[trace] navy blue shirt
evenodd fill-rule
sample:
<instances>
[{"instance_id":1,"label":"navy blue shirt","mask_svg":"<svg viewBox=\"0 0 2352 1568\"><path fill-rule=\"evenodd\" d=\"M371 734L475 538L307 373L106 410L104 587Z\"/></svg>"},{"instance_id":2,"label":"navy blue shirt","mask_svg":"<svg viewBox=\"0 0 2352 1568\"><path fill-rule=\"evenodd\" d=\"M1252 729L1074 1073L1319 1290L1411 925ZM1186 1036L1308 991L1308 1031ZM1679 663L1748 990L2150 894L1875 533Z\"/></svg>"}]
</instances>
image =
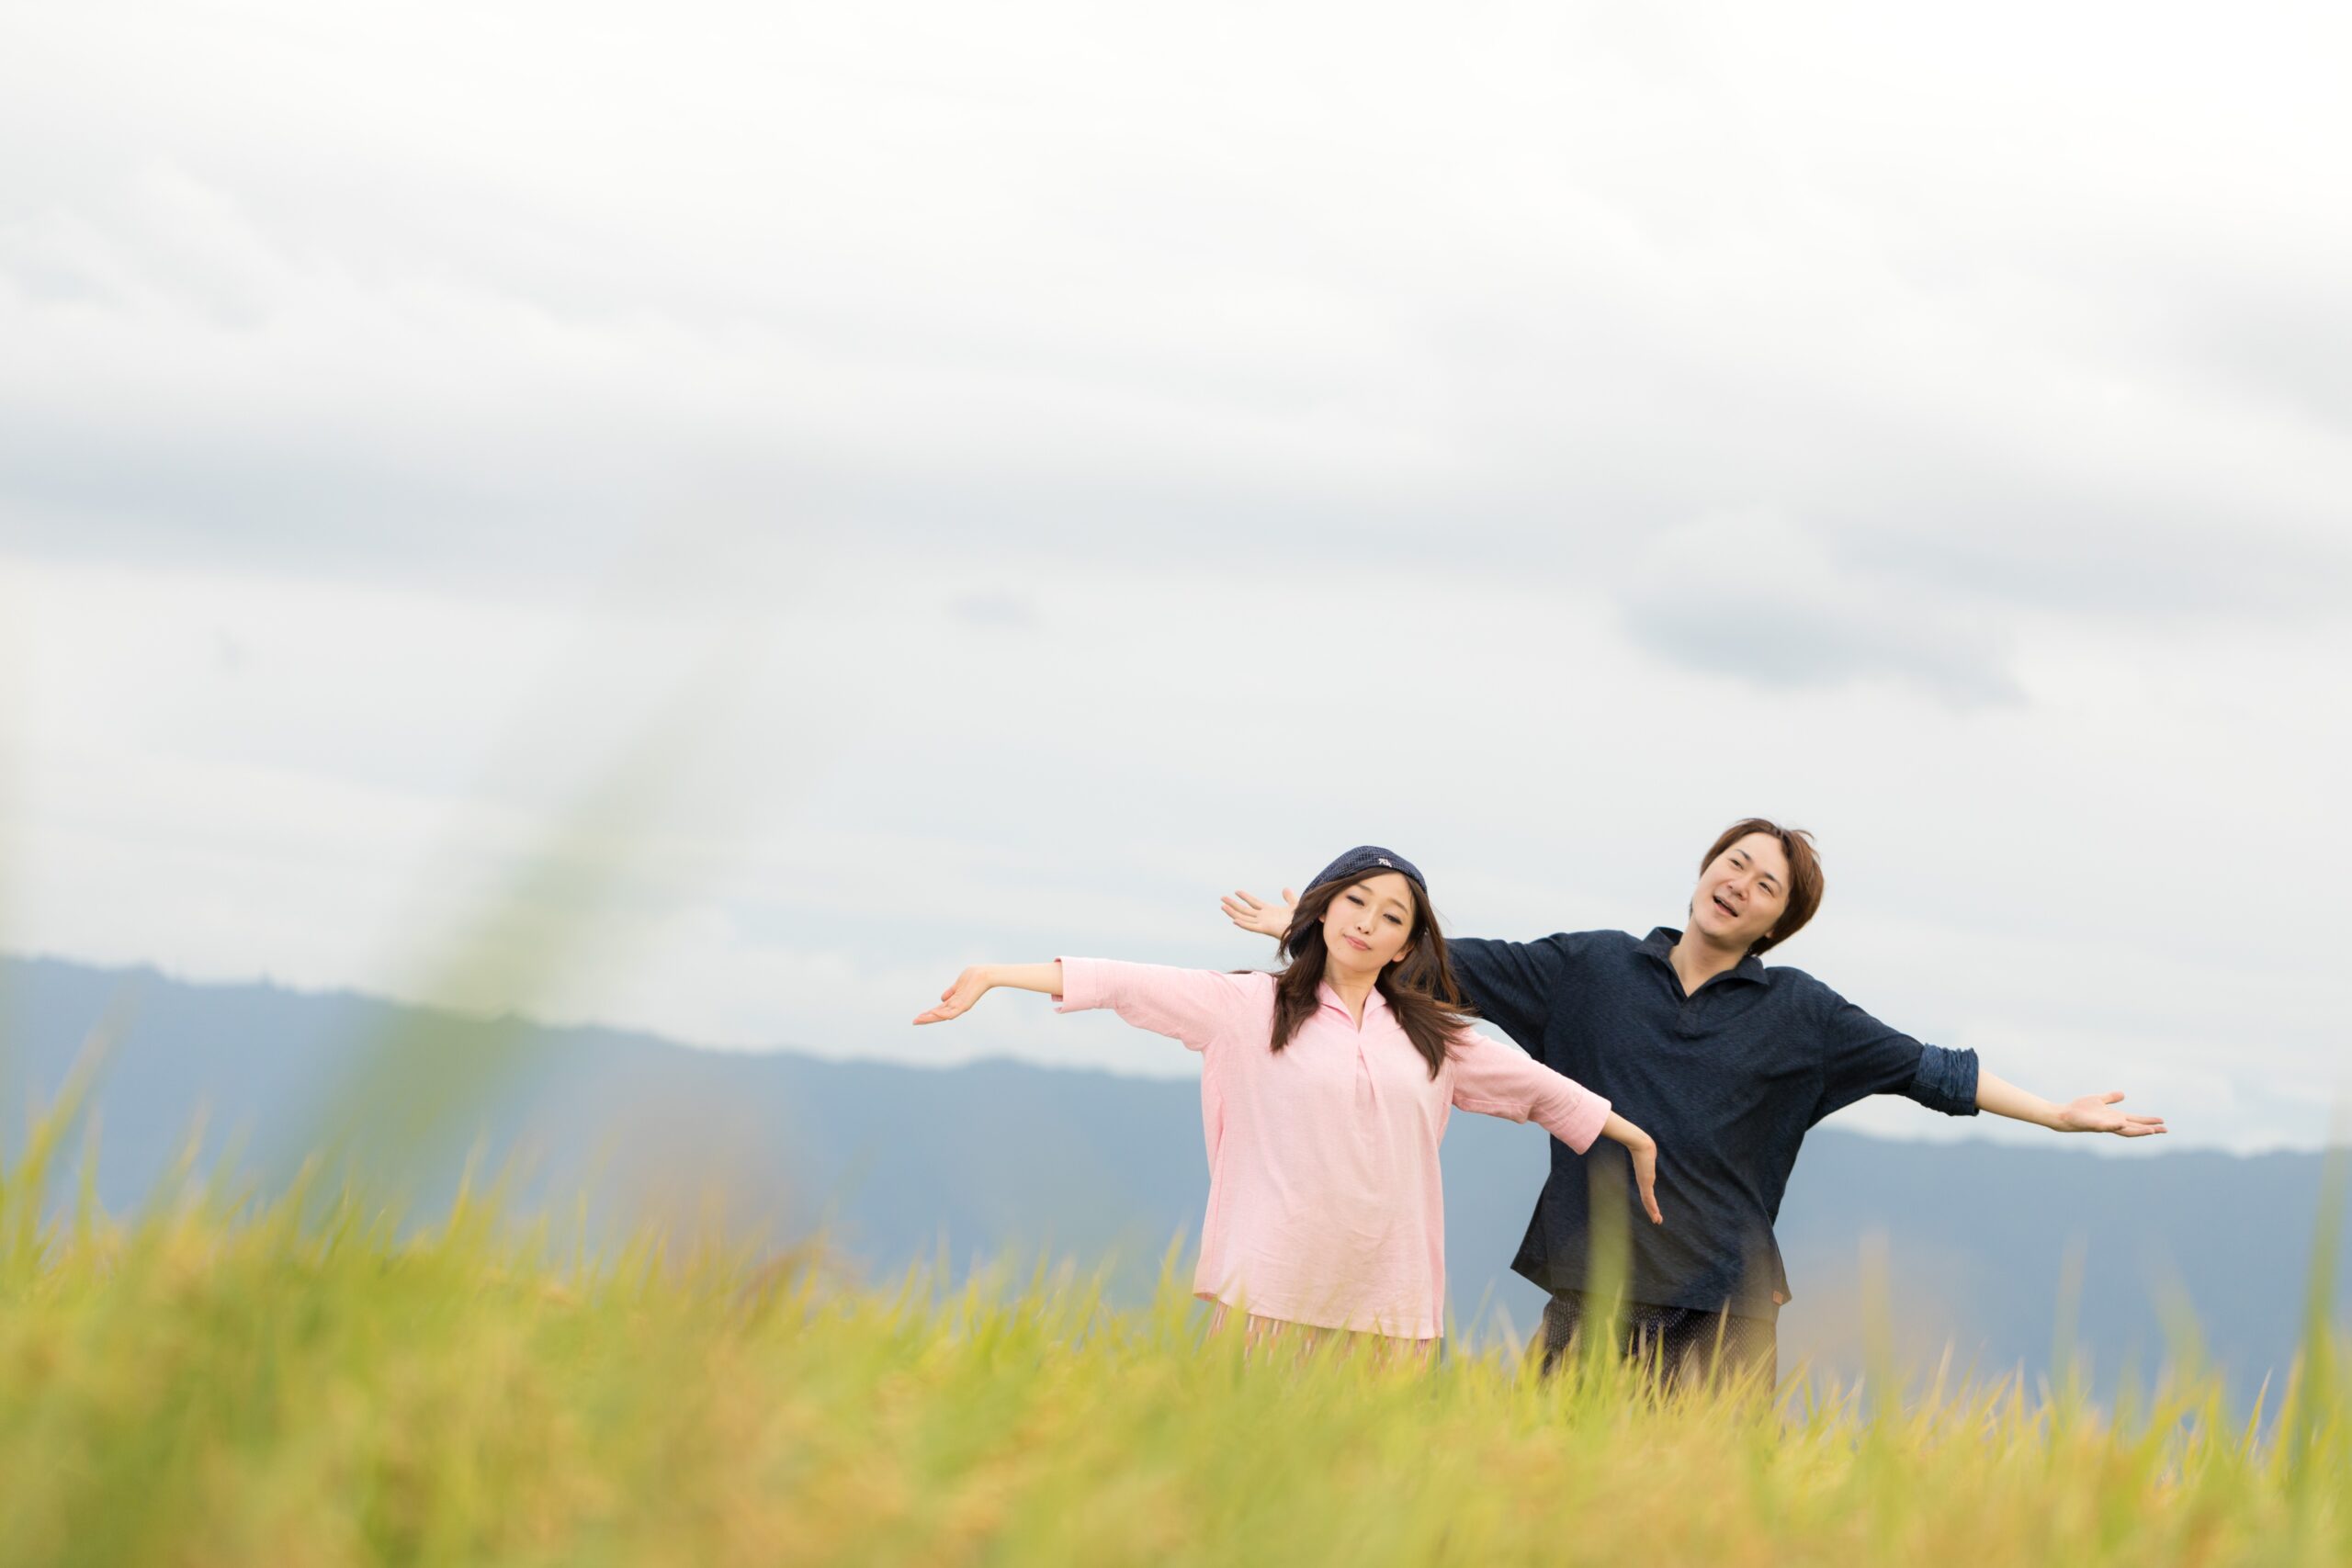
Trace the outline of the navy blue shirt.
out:
<instances>
[{"instance_id":1,"label":"navy blue shirt","mask_svg":"<svg viewBox=\"0 0 2352 1568\"><path fill-rule=\"evenodd\" d=\"M1680 933L1662 927L1642 940L1616 931L1561 933L1526 943L1465 939L1448 943L1457 978L1478 1012L1544 1064L1611 1100L1615 1110L1655 1137L1658 1147L1657 1197L1667 1224L1655 1227L1639 1210L1625 1150L1603 1139L1583 1157L1554 1141L1551 1169L1513 1269L1550 1292L1585 1286L1594 1201L1623 1206L1631 1249L1627 1296L1635 1302L1773 1318L1773 1292L1791 1293L1771 1227L1805 1133L1826 1115L1871 1093L1900 1093L1951 1115L1975 1114L1976 1055L1930 1046L1885 1025L1800 969L1766 965L1752 955L1686 996L1669 956Z\"/></svg>"}]
</instances>

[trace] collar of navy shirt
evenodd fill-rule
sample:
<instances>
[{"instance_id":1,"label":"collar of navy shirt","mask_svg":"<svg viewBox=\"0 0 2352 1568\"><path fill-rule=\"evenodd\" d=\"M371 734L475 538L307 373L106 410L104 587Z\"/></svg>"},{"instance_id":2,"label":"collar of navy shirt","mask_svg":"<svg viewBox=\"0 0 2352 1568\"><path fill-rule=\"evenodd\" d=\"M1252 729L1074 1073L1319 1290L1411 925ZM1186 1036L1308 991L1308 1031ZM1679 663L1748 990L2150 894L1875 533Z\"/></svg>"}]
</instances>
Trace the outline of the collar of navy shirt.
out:
<instances>
[{"instance_id":1,"label":"collar of navy shirt","mask_svg":"<svg viewBox=\"0 0 2352 1568\"><path fill-rule=\"evenodd\" d=\"M1678 994L1688 998L1698 993L1682 993L1680 976L1674 968L1670 956L1682 933L1673 928L1658 927L1638 944L1638 952L1665 969ZM1730 969L1703 981L1697 990L1702 992L1718 986L1750 983L1770 987L1774 974L1751 952Z\"/></svg>"}]
</instances>

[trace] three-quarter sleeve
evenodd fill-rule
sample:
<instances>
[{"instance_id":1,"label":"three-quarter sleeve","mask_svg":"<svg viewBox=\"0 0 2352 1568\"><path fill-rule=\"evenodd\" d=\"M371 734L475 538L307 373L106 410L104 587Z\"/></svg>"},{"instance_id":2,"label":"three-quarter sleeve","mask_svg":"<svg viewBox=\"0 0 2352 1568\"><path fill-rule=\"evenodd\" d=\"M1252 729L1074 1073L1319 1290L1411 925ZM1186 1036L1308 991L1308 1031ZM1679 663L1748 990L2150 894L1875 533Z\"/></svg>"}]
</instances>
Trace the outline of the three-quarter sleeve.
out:
<instances>
[{"instance_id":1,"label":"three-quarter sleeve","mask_svg":"<svg viewBox=\"0 0 2352 1568\"><path fill-rule=\"evenodd\" d=\"M1239 1032L1261 1011L1272 994L1271 976L1254 973L1238 974L1097 959L1060 958L1064 988L1056 1010L1066 1012L1106 1007L1135 1026L1174 1038L1195 1051L1205 1051L1215 1040Z\"/></svg>"},{"instance_id":2,"label":"three-quarter sleeve","mask_svg":"<svg viewBox=\"0 0 2352 1568\"><path fill-rule=\"evenodd\" d=\"M1955 1050L1928 1044L1885 1024L1824 987L1825 1083L1814 1120L1817 1121L1872 1093L1900 1093L1931 1109L1954 1116L1976 1115L1977 1058L1973 1050Z\"/></svg>"},{"instance_id":3,"label":"three-quarter sleeve","mask_svg":"<svg viewBox=\"0 0 2352 1568\"><path fill-rule=\"evenodd\" d=\"M1453 1073L1452 1103L1461 1109L1519 1122L1534 1121L1580 1155L1589 1150L1611 1112L1610 1101L1510 1046L1465 1030L1454 1038L1449 1060Z\"/></svg>"}]
</instances>

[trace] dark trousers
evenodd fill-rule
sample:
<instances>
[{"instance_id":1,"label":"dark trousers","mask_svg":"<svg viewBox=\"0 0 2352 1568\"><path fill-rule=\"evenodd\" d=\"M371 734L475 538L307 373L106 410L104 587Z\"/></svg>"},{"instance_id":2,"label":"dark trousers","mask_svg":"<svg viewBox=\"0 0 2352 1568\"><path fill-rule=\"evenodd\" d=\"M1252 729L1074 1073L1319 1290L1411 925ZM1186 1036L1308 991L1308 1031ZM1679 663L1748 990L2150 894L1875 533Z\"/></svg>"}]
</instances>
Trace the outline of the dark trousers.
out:
<instances>
[{"instance_id":1,"label":"dark trousers","mask_svg":"<svg viewBox=\"0 0 2352 1568\"><path fill-rule=\"evenodd\" d=\"M1678 1383L1688 1378L1711 1379L1745 1374L1751 1367L1762 1370L1768 1389L1777 1378L1777 1340L1773 1323L1726 1312L1626 1303L1620 1314L1616 1333L1618 1353L1629 1361L1657 1365L1662 1381ZM1542 1370L1548 1374L1588 1323L1588 1299L1582 1292L1555 1292L1543 1314ZM1606 1323L1597 1308L1589 1314L1595 1323Z\"/></svg>"}]
</instances>

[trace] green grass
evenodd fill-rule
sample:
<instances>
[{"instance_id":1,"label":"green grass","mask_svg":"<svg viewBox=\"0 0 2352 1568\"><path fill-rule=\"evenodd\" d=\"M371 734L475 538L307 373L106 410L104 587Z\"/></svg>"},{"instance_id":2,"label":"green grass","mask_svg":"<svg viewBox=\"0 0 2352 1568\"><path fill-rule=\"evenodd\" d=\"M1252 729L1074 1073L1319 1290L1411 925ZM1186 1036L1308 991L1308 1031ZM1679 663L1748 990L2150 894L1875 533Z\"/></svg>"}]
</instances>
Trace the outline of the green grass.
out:
<instances>
[{"instance_id":1,"label":"green grass","mask_svg":"<svg viewBox=\"0 0 2352 1568\"><path fill-rule=\"evenodd\" d=\"M986 1280L959 1291L858 1285L813 1252L778 1259L659 1235L592 1258L472 1197L423 1234L312 1180L266 1203L185 1181L119 1223L47 1191L63 1112L45 1120L0 1187L0 1560L37 1563L1440 1562L1969 1563L2336 1563L2352 1552L2343 1494L2352 1472L2346 1358L2319 1335L2259 1424L2230 1422L2217 1383L2189 1373L2111 1413L2066 1388L1920 1387L1891 1399L1794 1379L1775 1397L1652 1396L1605 1360L1544 1382L1503 1348L1415 1370L1327 1357L1294 1363L1202 1341L1193 1304L1172 1284L1148 1311L1120 1314L1069 1280Z\"/></svg>"}]
</instances>

